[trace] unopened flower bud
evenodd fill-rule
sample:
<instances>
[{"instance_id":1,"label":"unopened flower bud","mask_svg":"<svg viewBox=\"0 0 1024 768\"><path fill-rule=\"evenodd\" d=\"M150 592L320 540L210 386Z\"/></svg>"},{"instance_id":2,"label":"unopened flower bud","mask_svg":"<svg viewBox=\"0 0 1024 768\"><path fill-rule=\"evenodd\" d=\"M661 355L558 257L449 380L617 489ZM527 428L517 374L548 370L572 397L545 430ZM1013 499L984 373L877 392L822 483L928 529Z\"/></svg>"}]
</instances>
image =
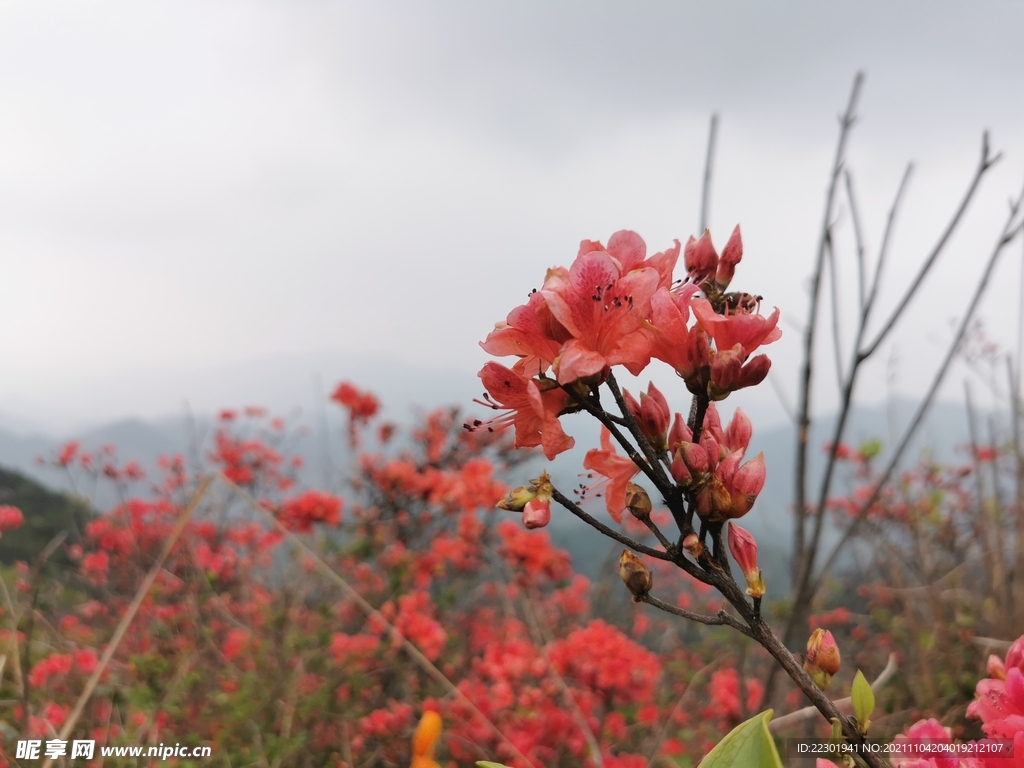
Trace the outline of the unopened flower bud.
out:
<instances>
[{"instance_id":1,"label":"unopened flower bud","mask_svg":"<svg viewBox=\"0 0 1024 768\"><path fill-rule=\"evenodd\" d=\"M631 482L628 482L626 492L626 506L635 518L642 521L650 519L650 515L652 510L652 504L649 496L644 488Z\"/></svg>"},{"instance_id":2,"label":"unopened flower bud","mask_svg":"<svg viewBox=\"0 0 1024 768\"><path fill-rule=\"evenodd\" d=\"M686 549L695 560L699 560L705 549L704 545L700 541L696 533L689 533L683 540L682 545L684 549Z\"/></svg>"},{"instance_id":3,"label":"unopened flower bud","mask_svg":"<svg viewBox=\"0 0 1024 768\"><path fill-rule=\"evenodd\" d=\"M538 478L531 481L530 485L516 488L510 491L497 503L496 507L507 510L522 512L522 519L525 526L532 529L546 526L550 520L550 502L552 497L553 489L549 475L543 471Z\"/></svg>"},{"instance_id":4,"label":"unopened flower bud","mask_svg":"<svg viewBox=\"0 0 1024 768\"><path fill-rule=\"evenodd\" d=\"M679 453L677 451L670 466L670 473L677 484L684 486L692 482L692 474Z\"/></svg>"},{"instance_id":5,"label":"unopened flower bud","mask_svg":"<svg viewBox=\"0 0 1024 768\"><path fill-rule=\"evenodd\" d=\"M624 550L619 561L619 574L633 598L634 602L640 602L649 592L652 586L652 575L640 558L628 550Z\"/></svg>"},{"instance_id":6,"label":"unopened flower bud","mask_svg":"<svg viewBox=\"0 0 1024 768\"><path fill-rule=\"evenodd\" d=\"M527 504L535 499L537 495L537 491L536 486L521 486L508 491L504 497L497 502L496 507L500 509L519 512L523 510Z\"/></svg>"},{"instance_id":7,"label":"unopened flower bud","mask_svg":"<svg viewBox=\"0 0 1024 768\"><path fill-rule=\"evenodd\" d=\"M1005 668L1002 659L996 655L990 655L987 661L987 672L989 677L999 680L1006 680L1006 675Z\"/></svg>"},{"instance_id":8,"label":"unopened flower bud","mask_svg":"<svg viewBox=\"0 0 1024 768\"><path fill-rule=\"evenodd\" d=\"M666 398L651 382L648 387L647 393L640 393L640 400L641 416L639 423L645 435L656 450L664 450L667 446L667 434L669 429L671 414Z\"/></svg>"},{"instance_id":9,"label":"unopened flower bud","mask_svg":"<svg viewBox=\"0 0 1024 768\"><path fill-rule=\"evenodd\" d=\"M693 282L697 283L702 282L706 277L715 275L719 259L711 240L710 232L706 228L699 240L691 236L684 247L684 261L686 269Z\"/></svg>"},{"instance_id":10,"label":"unopened flower bud","mask_svg":"<svg viewBox=\"0 0 1024 768\"><path fill-rule=\"evenodd\" d=\"M721 289L725 289L733 278L736 267L742 258L742 242L739 224L734 229L718 260L715 281Z\"/></svg>"},{"instance_id":11,"label":"unopened flower bud","mask_svg":"<svg viewBox=\"0 0 1024 768\"><path fill-rule=\"evenodd\" d=\"M812 633L808 641L804 667L819 688L826 689L830 683L832 678L840 670L840 653L831 632L818 627Z\"/></svg>"},{"instance_id":12,"label":"unopened flower bud","mask_svg":"<svg viewBox=\"0 0 1024 768\"><path fill-rule=\"evenodd\" d=\"M692 442L692 433L684 418L680 413L675 413L674 420L668 438L668 445L670 449L674 449L677 444L684 442Z\"/></svg>"},{"instance_id":13,"label":"unopened flower bud","mask_svg":"<svg viewBox=\"0 0 1024 768\"><path fill-rule=\"evenodd\" d=\"M546 526L550 521L551 514L550 507L550 499L544 499L539 496L526 504L522 512L522 521L526 528L531 529L540 528Z\"/></svg>"},{"instance_id":14,"label":"unopened flower bud","mask_svg":"<svg viewBox=\"0 0 1024 768\"><path fill-rule=\"evenodd\" d=\"M750 440L752 436L752 425L748 416L739 408L737 408L723 436L724 437L723 444L729 451L745 451L749 445Z\"/></svg>"},{"instance_id":15,"label":"unopened flower bud","mask_svg":"<svg viewBox=\"0 0 1024 768\"><path fill-rule=\"evenodd\" d=\"M746 595L756 598L762 598L766 590L761 571L757 565L757 542L750 533L733 522L729 524L727 537L729 549L744 575L747 585Z\"/></svg>"}]
</instances>

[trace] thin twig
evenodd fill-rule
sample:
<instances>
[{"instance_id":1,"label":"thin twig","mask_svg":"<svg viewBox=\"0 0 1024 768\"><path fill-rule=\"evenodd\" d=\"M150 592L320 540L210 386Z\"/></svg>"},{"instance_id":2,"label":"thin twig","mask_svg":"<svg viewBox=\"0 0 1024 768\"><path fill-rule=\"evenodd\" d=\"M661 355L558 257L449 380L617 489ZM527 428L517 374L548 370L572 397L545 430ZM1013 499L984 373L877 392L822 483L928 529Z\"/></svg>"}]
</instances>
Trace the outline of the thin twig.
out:
<instances>
[{"instance_id":1,"label":"thin twig","mask_svg":"<svg viewBox=\"0 0 1024 768\"><path fill-rule=\"evenodd\" d=\"M660 730L648 757L648 768L652 767L667 737L669 730L677 712L682 710L684 704L690 700L697 689L697 682L701 677L709 672L719 664L719 660L714 660L698 670L691 676L686 688L667 717Z\"/></svg>"},{"instance_id":2,"label":"thin twig","mask_svg":"<svg viewBox=\"0 0 1024 768\"><path fill-rule=\"evenodd\" d=\"M804 528L807 515L806 492L807 460L813 373L813 354L820 293L820 284L830 230L836 190L844 161L846 143L855 119L855 110L864 78L863 72L858 72L855 77L846 110L841 120L841 128L832 169L811 285L808 319L804 329L804 357L801 380L797 424L797 445L795 501L795 540L794 576L797 580L806 558Z\"/></svg>"},{"instance_id":3,"label":"thin twig","mask_svg":"<svg viewBox=\"0 0 1024 768\"><path fill-rule=\"evenodd\" d=\"M728 626L749 637L754 638L752 631L739 620L722 610L715 615L700 614L686 610L660 600L647 593L640 600L664 611L692 621L711 626Z\"/></svg>"},{"instance_id":4,"label":"thin twig","mask_svg":"<svg viewBox=\"0 0 1024 768\"><path fill-rule=\"evenodd\" d=\"M833 349L837 384L841 387L844 381L842 366L842 349L839 312L840 313L837 269L833 243L829 236L826 252L830 287L830 298L832 322Z\"/></svg>"},{"instance_id":5,"label":"thin twig","mask_svg":"<svg viewBox=\"0 0 1024 768\"><path fill-rule=\"evenodd\" d=\"M1024 228L1024 222L1014 224L1024 199L1024 189L1019 197L1012 203L1009 216L990 256L984 272L978 284L948 351L929 388L880 479L876 484L872 493L859 510L853 521L825 559L821 571L813 582L813 587L806 594L813 596L820 587L837 555L859 528L861 522L878 499L920 424L961 345L1002 251Z\"/></svg>"},{"instance_id":6,"label":"thin twig","mask_svg":"<svg viewBox=\"0 0 1024 768\"><path fill-rule=\"evenodd\" d=\"M552 498L586 523L607 536L638 552L661 560L672 561L672 557L669 553L646 546L603 524L590 515L570 499L560 492L557 488L552 488Z\"/></svg>"},{"instance_id":7,"label":"thin twig","mask_svg":"<svg viewBox=\"0 0 1024 768\"><path fill-rule=\"evenodd\" d=\"M862 326L866 325L878 291L887 258L889 245L891 241L891 235L894 229L895 219L913 169L913 163L908 163L897 189L893 202L889 209L873 277L871 286L862 309Z\"/></svg>"},{"instance_id":8,"label":"thin twig","mask_svg":"<svg viewBox=\"0 0 1024 768\"><path fill-rule=\"evenodd\" d=\"M852 224L854 233L858 273L858 306L862 312L866 299L866 257L863 233L856 197L853 188L852 177L848 169L844 169L844 179L848 202L850 206Z\"/></svg>"},{"instance_id":9,"label":"thin twig","mask_svg":"<svg viewBox=\"0 0 1024 768\"><path fill-rule=\"evenodd\" d=\"M984 174L1002 157L1001 152L992 158L990 154L988 133L984 132L983 137L981 159L970 184L959 206L935 245L883 327L874 340L860 354L866 358L870 356L893 328L915 294L954 231L973 197Z\"/></svg>"},{"instance_id":10,"label":"thin twig","mask_svg":"<svg viewBox=\"0 0 1024 768\"><path fill-rule=\"evenodd\" d=\"M717 134L718 120L717 112L711 114L708 139L702 188L700 219L698 231L698 236L705 231L708 225L710 200L710 193L713 171L713 164Z\"/></svg>"}]
</instances>

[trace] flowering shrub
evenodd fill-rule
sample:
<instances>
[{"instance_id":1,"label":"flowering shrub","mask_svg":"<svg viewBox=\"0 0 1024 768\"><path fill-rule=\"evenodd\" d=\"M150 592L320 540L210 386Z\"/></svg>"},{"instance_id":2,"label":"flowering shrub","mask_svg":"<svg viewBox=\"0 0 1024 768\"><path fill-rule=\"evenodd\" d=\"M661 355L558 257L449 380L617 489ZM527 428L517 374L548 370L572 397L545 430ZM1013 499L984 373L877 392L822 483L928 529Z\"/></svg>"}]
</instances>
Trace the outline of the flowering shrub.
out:
<instances>
[{"instance_id":1,"label":"flowering shrub","mask_svg":"<svg viewBox=\"0 0 1024 768\"><path fill-rule=\"evenodd\" d=\"M743 714L726 690L699 714L677 705L682 698L712 701L708 676L689 681L709 660L702 650L671 640L654 653L649 645L668 630L667 622L614 603L602 615L592 604L592 586L546 535L504 519L493 503L510 491L498 476L517 469L520 456L501 432L466 431L456 410L429 412L403 439L366 406L371 396L350 385L342 389L352 408L349 437L358 449L353 477L342 489L306 489L296 486L285 424L255 409L222 412L196 475L181 456L163 459L146 497L131 494L143 481L127 476L112 449L93 453L67 445L50 461L62 471L117 485L125 492L124 502L86 524L82 541L66 548L75 572L55 580L25 564L4 614L3 637L10 657L0 695L17 701L6 720L21 738L48 738L60 731L92 675L99 673L96 688L69 734L111 745L174 741L209 744L234 763L265 759L283 766L360 764L369 759L410 764L410 736L425 705L441 712L447 728L424 765L498 757L514 765L581 765L599 748L605 765L630 765L657 751L680 755L686 743L703 752ZM99 667L100 657L204 476L217 471L238 490L205 496L164 563L108 665ZM371 614L320 574L317 559L378 610ZM694 585L676 580L674 599L690 604L702 598ZM29 620L41 610L46 622Z\"/></svg>"}]
</instances>

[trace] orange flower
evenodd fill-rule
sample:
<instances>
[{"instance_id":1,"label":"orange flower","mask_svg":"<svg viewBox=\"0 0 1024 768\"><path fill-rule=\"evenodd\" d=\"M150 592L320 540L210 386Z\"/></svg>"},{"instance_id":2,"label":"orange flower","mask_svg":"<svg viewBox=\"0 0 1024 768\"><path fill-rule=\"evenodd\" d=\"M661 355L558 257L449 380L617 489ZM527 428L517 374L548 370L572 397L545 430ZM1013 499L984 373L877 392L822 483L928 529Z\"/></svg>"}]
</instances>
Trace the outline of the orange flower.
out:
<instances>
[{"instance_id":1,"label":"orange flower","mask_svg":"<svg viewBox=\"0 0 1024 768\"><path fill-rule=\"evenodd\" d=\"M439 764L433 759L434 748L442 730L442 721L440 716L436 711L427 710L423 714L414 734L412 744L413 757L410 768L440 768Z\"/></svg>"}]
</instances>

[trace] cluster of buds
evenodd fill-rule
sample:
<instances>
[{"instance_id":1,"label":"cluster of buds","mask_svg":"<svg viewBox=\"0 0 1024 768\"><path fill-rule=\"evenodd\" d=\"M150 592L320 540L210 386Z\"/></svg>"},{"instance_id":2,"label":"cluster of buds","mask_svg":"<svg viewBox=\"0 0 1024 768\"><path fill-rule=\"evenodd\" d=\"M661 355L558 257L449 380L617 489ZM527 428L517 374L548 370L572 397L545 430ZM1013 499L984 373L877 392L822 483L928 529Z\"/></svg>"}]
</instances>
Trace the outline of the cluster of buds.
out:
<instances>
[{"instance_id":1,"label":"cluster of buds","mask_svg":"<svg viewBox=\"0 0 1024 768\"><path fill-rule=\"evenodd\" d=\"M761 599L767 590L760 570L757 565L757 544L752 534L733 522L729 524L727 537L729 549L733 557L741 569L747 584L746 594L756 599Z\"/></svg>"},{"instance_id":2,"label":"cluster of buds","mask_svg":"<svg viewBox=\"0 0 1024 768\"><path fill-rule=\"evenodd\" d=\"M655 450L660 451L666 450L669 427L672 418L670 409L667 401L663 394L650 382L646 393L641 392L639 402L626 390L623 394L627 409L637 422L641 432Z\"/></svg>"},{"instance_id":3,"label":"cluster of buds","mask_svg":"<svg viewBox=\"0 0 1024 768\"><path fill-rule=\"evenodd\" d=\"M652 588L653 578L651 573L639 557L628 550L623 550L619 563L619 574L630 593L634 602L639 602L645 598Z\"/></svg>"},{"instance_id":4,"label":"cluster of buds","mask_svg":"<svg viewBox=\"0 0 1024 768\"><path fill-rule=\"evenodd\" d=\"M827 689L834 675L839 671L841 662L839 649L831 633L821 628L815 628L807 642L807 649L804 664L804 668L821 690Z\"/></svg>"},{"instance_id":5,"label":"cluster of buds","mask_svg":"<svg viewBox=\"0 0 1024 768\"><path fill-rule=\"evenodd\" d=\"M694 443L692 432L678 412L668 439L672 457L670 472L677 483L695 493L697 512L704 518L714 522L742 517L751 509L764 485L766 474L763 453L743 464L743 459L752 434L750 419L738 408L727 429L723 430L716 406L709 403L699 443Z\"/></svg>"},{"instance_id":6,"label":"cluster of buds","mask_svg":"<svg viewBox=\"0 0 1024 768\"><path fill-rule=\"evenodd\" d=\"M509 491L497 504L498 508L522 513L522 521L526 528L532 529L546 526L550 521L550 503L553 491L553 487L548 474L544 471L537 479L531 480L529 485L517 487Z\"/></svg>"},{"instance_id":7,"label":"cluster of buds","mask_svg":"<svg viewBox=\"0 0 1024 768\"><path fill-rule=\"evenodd\" d=\"M711 241L710 233L707 229L698 240L691 236L685 246L684 255L685 268L692 283L700 286L705 293L712 294L724 291L732 280L736 267L742 258L742 244L740 228L737 224L719 257Z\"/></svg>"}]
</instances>

